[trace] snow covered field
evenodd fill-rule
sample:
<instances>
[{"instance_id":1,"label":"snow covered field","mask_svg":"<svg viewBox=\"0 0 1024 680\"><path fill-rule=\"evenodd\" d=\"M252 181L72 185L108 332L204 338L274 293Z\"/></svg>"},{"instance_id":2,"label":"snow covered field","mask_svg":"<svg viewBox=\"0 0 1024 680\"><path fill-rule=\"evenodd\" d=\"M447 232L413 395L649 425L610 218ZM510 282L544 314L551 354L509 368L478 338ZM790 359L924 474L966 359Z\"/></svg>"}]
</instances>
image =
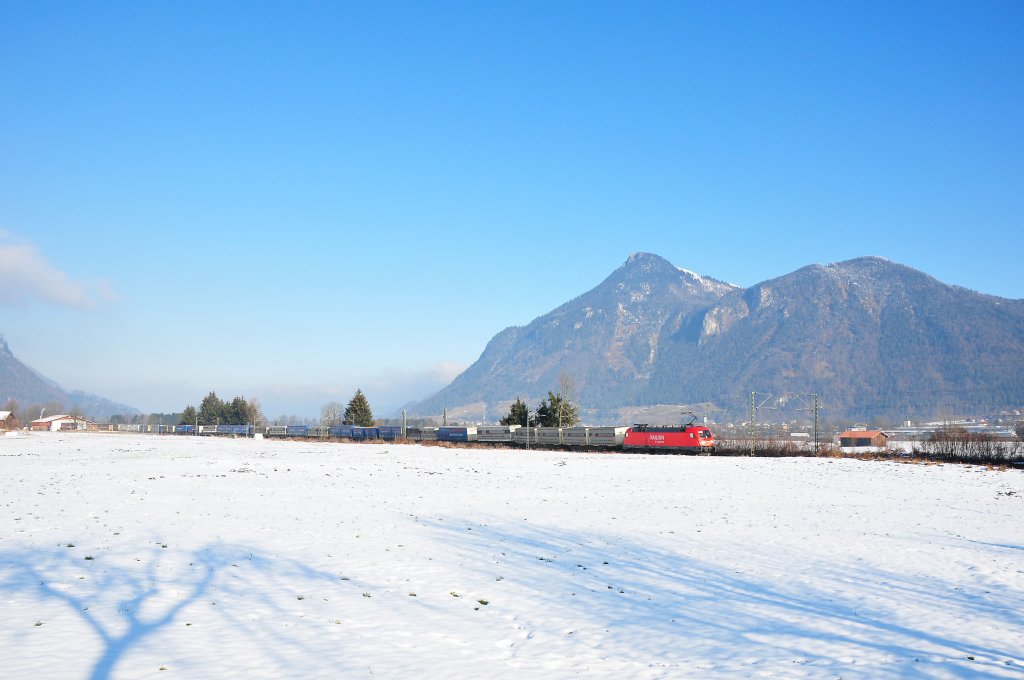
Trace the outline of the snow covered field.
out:
<instances>
[{"instance_id":1,"label":"snow covered field","mask_svg":"<svg viewBox=\"0 0 1024 680\"><path fill-rule=\"evenodd\" d=\"M0 678L386 677L535 677L1024 678L1024 473L971 467L808 459L743 459L447 449L431 447L47 433L0 438Z\"/></svg>"}]
</instances>

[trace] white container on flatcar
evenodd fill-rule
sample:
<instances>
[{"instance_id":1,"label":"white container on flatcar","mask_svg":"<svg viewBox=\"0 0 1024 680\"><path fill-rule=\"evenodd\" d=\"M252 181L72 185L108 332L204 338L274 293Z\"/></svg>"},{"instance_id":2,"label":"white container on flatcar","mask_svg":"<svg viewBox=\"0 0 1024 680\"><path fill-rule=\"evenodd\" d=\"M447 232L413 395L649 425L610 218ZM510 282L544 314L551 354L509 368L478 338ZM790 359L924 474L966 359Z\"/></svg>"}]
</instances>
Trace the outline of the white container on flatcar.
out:
<instances>
[{"instance_id":1,"label":"white container on flatcar","mask_svg":"<svg viewBox=\"0 0 1024 680\"><path fill-rule=\"evenodd\" d=\"M500 425L496 426L479 426L477 429L477 441L486 442L509 442L513 441L513 433L522 426L516 425L509 425L505 426Z\"/></svg>"},{"instance_id":2,"label":"white container on flatcar","mask_svg":"<svg viewBox=\"0 0 1024 680\"><path fill-rule=\"evenodd\" d=\"M563 441L565 445L576 446L586 446L590 445L589 433L591 428L580 426L563 428Z\"/></svg>"},{"instance_id":3,"label":"white container on flatcar","mask_svg":"<svg viewBox=\"0 0 1024 680\"><path fill-rule=\"evenodd\" d=\"M563 445L563 428L555 427L540 427L538 429L537 438L539 443L545 445Z\"/></svg>"},{"instance_id":4,"label":"white container on flatcar","mask_svg":"<svg viewBox=\"0 0 1024 680\"><path fill-rule=\"evenodd\" d=\"M595 446L622 447L628 427L624 426L617 426L615 427L594 427L590 428L589 437L589 444Z\"/></svg>"},{"instance_id":5,"label":"white container on flatcar","mask_svg":"<svg viewBox=\"0 0 1024 680\"><path fill-rule=\"evenodd\" d=\"M537 432L539 428L531 427L518 427L512 434L514 443L522 445L529 444L533 445L538 443L538 437Z\"/></svg>"}]
</instances>

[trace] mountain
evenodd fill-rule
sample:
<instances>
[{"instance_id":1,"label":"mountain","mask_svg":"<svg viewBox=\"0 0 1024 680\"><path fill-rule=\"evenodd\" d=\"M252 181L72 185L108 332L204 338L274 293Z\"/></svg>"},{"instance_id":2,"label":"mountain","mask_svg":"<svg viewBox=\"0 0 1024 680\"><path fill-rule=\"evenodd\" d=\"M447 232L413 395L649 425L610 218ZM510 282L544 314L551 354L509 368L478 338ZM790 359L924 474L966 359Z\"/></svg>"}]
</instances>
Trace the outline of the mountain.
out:
<instances>
[{"instance_id":1,"label":"mountain","mask_svg":"<svg viewBox=\"0 0 1024 680\"><path fill-rule=\"evenodd\" d=\"M137 409L105 399L95 395L80 391L66 391L55 382L43 376L27 366L15 357L4 338L0 337L0 407L10 399L16 400L22 408L38 405L47 407L52 416L52 409L59 405L61 410L67 411L76 409L92 419L103 420L116 413L125 414L138 414ZM30 420L38 414L24 413L25 420Z\"/></svg>"},{"instance_id":2,"label":"mountain","mask_svg":"<svg viewBox=\"0 0 1024 680\"><path fill-rule=\"evenodd\" d=\"M816 392L835 410L853 415L883 413L918 417L975 404L1010 404L1024 396L1024 300L1008 300L945 284L921 272L879 257L865 257L828 265L814 265L724 296L708 309L676 314L664 329L664 341L646 397L672 404L708 400L732 407L749 401L751 389L779 394Z\"/></svg>"},{"instance_id":3,"label":"mountain","mask_svg":"<svg viewBox=\"0 0 1024 680\"><path fill-rule=\"evenodd\" d=\"M702 310L737 287L676 267L656 254L638 253L630 255L624 264L593 289L523 327L509 327L497 334L488 344L480 358L443 390L412 408L414 413L433 414L447 408L493 420L505 415L509 403L518 396L536 402L550 389L558 389L561 374L571 376L585 404L595 407L635 401L643 393L654 368L663 326L673 314Z\"/></svg>"},{"instance_id":4,"label":"mountain","mask_svg":"<svg viewBox=\"0 0 1024 680\"><path fill-rule=\"evenodd\" d=\"M491 420L518 394L535 404L564 372L578 382L580 403L598 417L607 417L623 407L660 404L701 405L704 412L718 410L737 416L749 411L750 393L818 394L829 413L837 417L868 417L877 414L910 418L952 413L972 406L1024 404L1024 300L1009 300L942 283L919 271L882 258L865 257L827 265L812 265L743 290L675 267L658 256L637 253L596 288L524 327L512 327L496 335L479 359L446 388L413 409L418 413L439 413L442 407Z\"/></svg>"}]
</instances>

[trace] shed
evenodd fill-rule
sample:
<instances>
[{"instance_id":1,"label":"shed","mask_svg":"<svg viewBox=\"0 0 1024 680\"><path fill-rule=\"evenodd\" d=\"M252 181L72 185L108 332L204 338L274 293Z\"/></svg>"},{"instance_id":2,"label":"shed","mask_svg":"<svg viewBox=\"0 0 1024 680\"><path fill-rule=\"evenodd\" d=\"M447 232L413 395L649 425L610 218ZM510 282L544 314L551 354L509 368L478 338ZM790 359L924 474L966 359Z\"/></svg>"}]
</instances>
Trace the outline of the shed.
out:
<instances>
[{"instance_id":1,"label":"shed","mask_svg":"<svg viewBox=\"0 0 1024 680\"><path fill-rule=\"evenodd\" d=\"M839 444L841 448L873 447L878 448L884 448L887 446L888 436L885 432L878 430L849 430L839 434Z\"/></svg>"}]
</instances>

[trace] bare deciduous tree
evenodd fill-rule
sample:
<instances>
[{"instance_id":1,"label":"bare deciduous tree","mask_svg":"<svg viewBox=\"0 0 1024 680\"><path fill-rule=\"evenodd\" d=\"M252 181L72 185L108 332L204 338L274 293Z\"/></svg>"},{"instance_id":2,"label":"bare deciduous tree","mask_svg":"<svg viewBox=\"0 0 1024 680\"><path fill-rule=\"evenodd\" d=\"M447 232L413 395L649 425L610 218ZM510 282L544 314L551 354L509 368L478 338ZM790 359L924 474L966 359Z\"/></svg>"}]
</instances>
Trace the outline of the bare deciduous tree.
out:
<instances>
[{"instance_id":1,"label":"bare deciduous tree","mask_svg":"<svg viewBox=\"0 0 1024 680\"><path fill-rule=\"evenodd\" d=\"M340 425L345 413L345 405L335 401L331 401L321 406L320 417L320 424L324 426L335 426Z\"/></svg>"}]
</instances>

